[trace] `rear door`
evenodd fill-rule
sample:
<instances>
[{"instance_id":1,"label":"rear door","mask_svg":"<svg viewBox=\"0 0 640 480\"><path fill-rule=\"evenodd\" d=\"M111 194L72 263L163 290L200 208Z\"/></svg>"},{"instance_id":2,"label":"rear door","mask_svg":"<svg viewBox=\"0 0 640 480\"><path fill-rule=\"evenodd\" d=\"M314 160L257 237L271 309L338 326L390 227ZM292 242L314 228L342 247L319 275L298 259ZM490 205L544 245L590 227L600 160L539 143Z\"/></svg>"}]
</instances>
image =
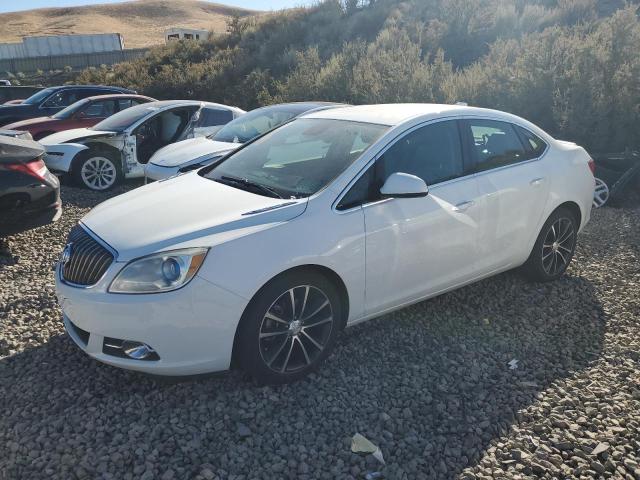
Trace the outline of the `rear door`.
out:
<instances>
[{"instance_id":1,"label":"rear door","mask_svg":"<svg viewBox=\"0 0 640 480\"><path fill-rule=\"evenodd\" d=\"M371 314L436 293L472 279L475 275L478 187L464 159L457 120L446 120L421 126L404 135L386 150L357 182L337 207L348 210L361 202L364 213L366 233L366 301L367 313ZM396 171L421 177L430 188L427 197L382 199L379 192L387 177ZM364 195L366 200L362 201L357 198Z\"/></svg>"},{"instance_id":2,"label":"rear door","mask_svg":"<svg viewBox=\"0 0 640 480\"><path fill-rule=\"evenodd\" d=\"M538 232L538 228L548 195L550 182L540 160L547 148L546 144L532 133L511 123L483 118L468 118L462 121L464 137L473 160L484 216L478 239L478 267L484 274L521 264L527 259Z\"/></svg>"}]
</instances>

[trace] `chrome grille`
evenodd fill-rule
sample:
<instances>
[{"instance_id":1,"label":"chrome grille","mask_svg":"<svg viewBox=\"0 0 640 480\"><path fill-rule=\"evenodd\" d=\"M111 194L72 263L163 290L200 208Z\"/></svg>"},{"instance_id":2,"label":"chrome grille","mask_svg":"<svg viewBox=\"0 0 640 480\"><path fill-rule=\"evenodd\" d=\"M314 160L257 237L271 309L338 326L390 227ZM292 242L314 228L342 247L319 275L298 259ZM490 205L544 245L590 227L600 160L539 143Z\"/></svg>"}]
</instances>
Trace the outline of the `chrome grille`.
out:
<instances>
[{"instance_id":1,"label":"chrome grille","mask_svg":"<svg viewBox=\"0 0 640 480\"><path fill-rule=\"evenodd\" d=\"M99 281L113 261L114 257L112 253L93 238L80 226L76 225L69 234L67 241L67 245L63 254L61 269L62 278L67 282L74 285L85 286L89 286L93 285Z\"/></svg>"}]
</instances>

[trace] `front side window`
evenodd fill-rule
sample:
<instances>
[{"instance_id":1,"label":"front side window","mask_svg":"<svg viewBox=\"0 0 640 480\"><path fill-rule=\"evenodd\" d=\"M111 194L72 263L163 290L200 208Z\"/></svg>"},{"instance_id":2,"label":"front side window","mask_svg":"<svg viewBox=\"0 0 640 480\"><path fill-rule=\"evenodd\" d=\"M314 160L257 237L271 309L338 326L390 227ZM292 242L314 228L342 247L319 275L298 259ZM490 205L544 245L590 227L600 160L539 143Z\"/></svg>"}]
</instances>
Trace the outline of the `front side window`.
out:
<instances>
[{"instance_id":1,"label":"front side window","mask_svg":"<svg viewBox=\"0 0 640 480\"><path fill-rule=\"evenodd\" d=\"M339 120L317 119L298 119L268 134L228 157L221 163L203 172L206 178L264 195L285 198L304 198L312 195L325 187L366 151L389 127L381 125Z\"/></svg>"},{"instance_id":2,"label":"front side window","mask_svg":"<svg viewBox=\"0 0 640 480\"><path fill-rule=\"evenodd\" d=\"M420 128L404 136L388 149L376 162L353 186L336 207L343 210L381 199L380 190L388 177L394 173L405 173L417 176L423 179L427 185L432 185L463 176L466 172L463 157L457 121L451 120L431 124Z\"/></svg>"},{"instance_id":3,"label":"front side window","mask_svg":"<svg viewBox=\"0 0 640 480\"><path fill-rule=\"evenodd\" d=\"M500 167L517 163L528 159L529 157L513 125L506 122L479 119L466 121L471 138L473 142L472 151L475 155L476 161L476 171L480 172Z\"/></svg>"},{"instance_id":4,"label":"front side window","mask_svg":"<svg viewBox=\"0 0 640 480\"><path fill-rule=\"evenodd\" d=\"M90 103L82 112L86 118L105 118L115 113L115 104L113 100L101 100L99 101L95 101Z\"/></svg>"},{"instance_id":5,"label":"front side window","mask_svg":"<svg viewBox=\"0 0 640 480\"><path fill-rule=\"evenodd\" d=\"M63 108L68 106L74 103L80 99L80 98L77 92L72 90L64 90L56 93L46 100L43 107L48 108Z\"/></svg>"}]
</instances>

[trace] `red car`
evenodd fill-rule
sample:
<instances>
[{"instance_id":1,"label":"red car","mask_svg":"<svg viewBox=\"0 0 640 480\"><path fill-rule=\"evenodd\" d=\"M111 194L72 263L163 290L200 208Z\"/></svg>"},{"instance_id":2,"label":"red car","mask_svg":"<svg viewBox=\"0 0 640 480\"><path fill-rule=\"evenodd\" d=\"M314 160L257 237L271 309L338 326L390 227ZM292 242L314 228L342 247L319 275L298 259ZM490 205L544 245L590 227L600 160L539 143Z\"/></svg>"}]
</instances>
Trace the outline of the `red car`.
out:
<instances>
[{"instance_id":1,"label":"red car","mask_svg":"<svg viewBox=\"0 0 640 480\"><path fill-rule=\"evenodd\" d=\"M74 103L50 117L40 117L13 123L2 128L30 132L35 141L57 132L77 128L86 128L94 125L117 112L136 105L154 101L155 99L141 95L127 94L110 94L85 98Z\"/></svg>"}]
</instances>

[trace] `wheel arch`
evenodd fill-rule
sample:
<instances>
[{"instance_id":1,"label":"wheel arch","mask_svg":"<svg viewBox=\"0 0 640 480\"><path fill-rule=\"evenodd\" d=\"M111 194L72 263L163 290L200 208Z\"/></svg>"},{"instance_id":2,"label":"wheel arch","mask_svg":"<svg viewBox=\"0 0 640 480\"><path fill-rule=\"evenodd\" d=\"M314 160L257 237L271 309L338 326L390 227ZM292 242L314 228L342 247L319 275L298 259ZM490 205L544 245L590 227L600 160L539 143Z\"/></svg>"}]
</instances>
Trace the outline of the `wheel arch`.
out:
<instances>
[{"instance_id":1,"label":"wheel arch","mask_svg":"<svg viewBox=\"0 0 640 480\"><path fill-rule=\"evenodd\" d=\"M341 300L341 305L344 313L343 314L341 329L345 328L349 314L349 294L346 285L341 277L332 269L323 265L315 264L306 264L290 268L272 277L261 286L255 293L247 304L242 314L241 318L257 296L259 295L268 284L280 277L295 272L312 272L319 273L324 276L330 281L336 285L339 291ZM237 360L236 356L238 349L239 334L241 319L239 319L234 336L231 358L231 366L237 365Z\"/></svg>"},{"instance_id":2,"label":"wheel arch","mask_svg":"<svg viewBox=\"0 0 640 480\"><path fill-rule=\"evenodd\" d=\"M88 142L84 144L88 149L83 150L78 154L74 157L70 171L76 168L78 164L86 155L98 152L103 152L113 156L113 157L117 162L117 166L121 169L123 168L122 161L122 156L121 151L117 148L107 144L96 142Z\"/></svg>"},{"instance_id":3,"label":"wheel arch","mask_svg":"<svg viewBox=\"0 0 640 480\"><path fill-rule=\"evenodd\" d=\"M579 229L582 225L582 221L583 215L580 207L577 202L571 201L567 201L562 203L555 208L547 217L547 220L554 213L561 208L565 208L571 211L575 215L578 225Z\"/></svg>"}]
</instances>

